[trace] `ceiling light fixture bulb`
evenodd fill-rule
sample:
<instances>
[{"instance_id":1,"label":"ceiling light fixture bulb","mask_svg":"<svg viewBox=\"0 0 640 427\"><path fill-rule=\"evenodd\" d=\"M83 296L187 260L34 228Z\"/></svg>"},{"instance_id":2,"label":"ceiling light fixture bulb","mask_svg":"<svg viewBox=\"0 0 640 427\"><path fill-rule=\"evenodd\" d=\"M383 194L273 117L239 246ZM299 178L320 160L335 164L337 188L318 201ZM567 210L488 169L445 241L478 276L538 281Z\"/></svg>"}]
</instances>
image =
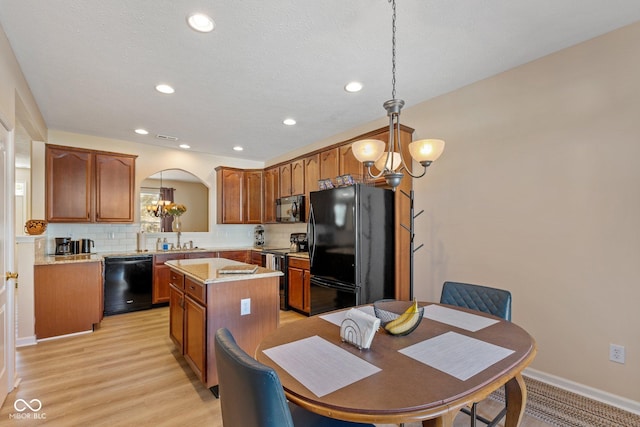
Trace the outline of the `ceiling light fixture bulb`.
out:
<instances>
[{"instance_id":1,"label":"ceiling light fixture bulb","mask_svg":"<svg viewBox=\"0 0 640 427\"><path fill-rule=\"evenodd\" d=\"M188 149L191 148L190 145L186 144L180 144L179 147L184 149Z\"/></svg>"},{"instance_id":2,"label":"ceiling light fixture bulb","mask_svg":"<svg viewBox=\"0 0 640 427\"><path fill-rule=\"evenodd\" d=\"M288 118L284 120L283 123L284 124L288 126L292 126L296 124L296 122L295 120L291 118Z\"/></svg>"},{"instance_id":3,"label":"ceiling light fixture bulb","mask_svg":"<svg viewBox=\"0 0 640 427\"><path fill-rule=\"evenodd\" d=\"M355 81L351 82L350 82L344 87L345 91L352 93L358 92L362 89L363 85L359 82Z\"/></svg>"},{"instance_id":4,"label":"ceiling light fixture bulb","mask_svg":"<svg viewBox=\"0 0 640 427\"><path fill-rule=\"evenodd\" d=\"M243 147L239 146L235 146L234 145L233 150L238 151L243 151Z\"/></svg>"},{"instance_id":5,"label":"ceiling light fixture bulb","mask_svg":"<svg viewBox=\"0 0 640 427\"><path fill-rule=\"evenodd\" d=\"M214 29L215 25L213 19L207 15L202 13L195 13L187 16L187 21L189 26L196 31L205 33L210 32Z\"/></svg>"},{"instance_id":6,"label":"ceiling light fixture bulb","mask_svg":"<svg viewBox=\"0 0 640 427\"><path fill-rule=\"evenodd\" d=\"M173 94L175 91L176 90L172 87L166 84L159 84L155 87L157 91L162 93L165 94Z\"/></svg>"},{"instance_id":7,"label":"ceiling light fixture bulb","mask_svg":"<svg viewBox=\"0 0 640 427\"><path fill-rule=\"evenodd\" d=\"M147 135L150 133L146 130L141 128L137 129L136 128L134 132L140 135Z\"/></svg>"}]
</instances>

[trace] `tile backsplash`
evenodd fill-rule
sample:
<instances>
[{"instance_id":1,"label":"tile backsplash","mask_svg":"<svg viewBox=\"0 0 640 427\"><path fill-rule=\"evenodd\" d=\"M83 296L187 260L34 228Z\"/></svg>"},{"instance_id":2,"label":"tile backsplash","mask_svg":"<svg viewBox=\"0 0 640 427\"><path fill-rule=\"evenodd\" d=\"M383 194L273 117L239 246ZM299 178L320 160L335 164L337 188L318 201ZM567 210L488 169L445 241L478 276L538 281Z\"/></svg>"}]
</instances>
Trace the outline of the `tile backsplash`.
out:
<instances>
[{"instance_id":1,"label":"tile backsplash","mask_svg":"<svg viewBox=\"0 0 640 427\"><path fill-rule=\"evenodd\" d=\"M76 241L83 238L94 240L95 246L91 252L105 253L112 252L135 252L137 248L137 234L140 230L139 224L95 224L49 223L46 232L47 245L46 253L55 254L55 237L69 237ZM194 247L207 248L218 248L249 247L253 246L253 225L216 225L211 232L181 232L181 244L193 241ZM177 243L177 233L173 232L166 233L146 233L144 249L154 252L157 238L166 238L169 243Z\"/></svg>"},{"instance_id":2,"label":"tile backsplash","mask_svg":"<svg viewBox=\"0 0 640 427\"><path fill-rule=\"evenodd\" d=\"M92 248L92 252L104 253L115 252L135 252L137 248L137 234L140 230L139 224L95 224L49 223L45 236L45 254L55 254L55 237L69 237L74 240L85 239L90 239L94 241L95 247ZM193 241L194 247L207 248L241 248L252 247L254 242L254 225L214 225L214 229L209 232L182 232L181 237L181 244ZM295 224L265 224L265 247L278 248L284 248L289 247L290 233L306 232L306 224L302 223ZM167 238L169 243L177 243L177 233L173 232L165 233L145 233L144 248L154 252L157 238Z\"/></svg>"}]
</instances>

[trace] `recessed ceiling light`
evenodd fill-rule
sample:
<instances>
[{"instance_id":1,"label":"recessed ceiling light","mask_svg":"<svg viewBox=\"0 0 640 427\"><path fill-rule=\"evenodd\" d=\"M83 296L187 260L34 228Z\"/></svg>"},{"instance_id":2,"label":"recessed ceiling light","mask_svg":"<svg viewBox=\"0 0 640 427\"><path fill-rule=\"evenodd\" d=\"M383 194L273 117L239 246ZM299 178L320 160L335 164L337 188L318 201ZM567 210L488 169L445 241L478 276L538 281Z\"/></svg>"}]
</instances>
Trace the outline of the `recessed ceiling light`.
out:
<instances>
[{"instance_id":1,"label":"recessed ceiling light","mask_svg":"<svg viewBox=\"0 0 640 427\"><path fill-rule=\"evenodd\" d=\"M295 120L291 118L288 118L284 120L283 123L288 126L292 126L296 124L296 120Z\"/></svg>"},{"instance_id":2,"label":"recessed ceiling light","mask_svg":"<svg viewBox=\"0 0 640 427\"><path fill-rule=\"evenodd\" d=\"M345 87L344 89L348 92L352 92L351 93L355 92L359 92L362 88L363 87L361 83L356 81L352 81L354 82L349 82Z\"/></svg>"},{"instance_id":3,"label":"recessed ceiling light","mask_svg":"<svg viewBox=\"0 0 640 427\"><path fill-rule=\"evenodd\" d=\"M243 147L239 146L235 146L234 145L233 150L238 151L243 151Z\"/></svg>"},{"instance_id":4,"label":"recessed ceiling light","mask_svg":"<svg viewBox=\"0 0 640 427\"><path fill-rule=\"evenodd\" d=\"M147 130L140 128L139 129L135 129L135 131L134 132L140 135L147 135L149 132Z\"/></svg>"},{"instance_id":5,"label":"recessed ceiling light","mask_svg":"<svg viewBox=\"0 0 640 427\"><path fill-rule=\"evenodd\" d=\"M215 24L211 17L201 13L195 13L188 16L187 21L189 26L193 29L199 32L211 32L214 28Z\"/></svg>"},{"instance_id":6,"label":"recessed ceiling light","mask_svg":"<svg viewBox=\"0 0 640 427\"><path fill-rule=\"evenodd\" d=\"M191 148L190 145L186 144L180 144L179 147L184 149L188 149Z\"/></svg>"},{"instance_id":7,"label":"recessed ceiling light","mask_svg":"<svg viewBox=\"0 0 640 427\"><path fill-rule=\"evenodd\" d=\"M159 84L156 86L156 90L162 93L167 94L172 94L175 92L174 88L166 84Z\"/></svg>"}]
</instances>

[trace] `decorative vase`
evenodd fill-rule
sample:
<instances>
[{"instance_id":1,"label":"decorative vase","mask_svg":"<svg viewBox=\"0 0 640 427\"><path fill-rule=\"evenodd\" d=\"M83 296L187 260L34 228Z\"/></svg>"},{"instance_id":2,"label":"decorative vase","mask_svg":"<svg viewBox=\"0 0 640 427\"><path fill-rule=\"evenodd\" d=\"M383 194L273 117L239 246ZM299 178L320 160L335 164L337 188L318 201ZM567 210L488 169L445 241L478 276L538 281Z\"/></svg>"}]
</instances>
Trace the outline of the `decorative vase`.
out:
<instances>
[{"instance_id":1,"label":"decorative vase","mask_svg":"<svg viewBox=\"0 0 640 427\"><path fill-rule=\"evenodd\" d=\"M181 221L180 216L175 216L174 219L173 226L173 230L177 232L180 232L182 228L182 224Z\"/></svg>"}]
</instances>

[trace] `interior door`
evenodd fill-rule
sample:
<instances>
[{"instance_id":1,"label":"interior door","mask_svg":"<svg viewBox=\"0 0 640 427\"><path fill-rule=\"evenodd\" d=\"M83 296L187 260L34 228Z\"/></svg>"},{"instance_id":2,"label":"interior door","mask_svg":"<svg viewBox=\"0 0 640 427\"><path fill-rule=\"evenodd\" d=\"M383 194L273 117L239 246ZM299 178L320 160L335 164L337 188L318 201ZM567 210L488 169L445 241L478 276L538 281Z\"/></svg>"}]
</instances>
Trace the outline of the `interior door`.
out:
<instances>
[{"instance_id":1,"label":"interior door","mask_svg":"<svg viewBox=\"0 0 640 427\"><path fill-rule=\"evenodd\" d=\"M9 278L11 272L6 269L13 270L14 256L14 229L13 224L14 212L13 190L8 192L7 188L13 188L14 183L13 172L13 130L11 133L0 119L0 200L4 200L3 207L0 211L0 257L0 300L0 402L4 402L8 393L13 387L14 355L14 342L12 334L14 330L13 289L15 278Z\"/></svg>"}]
</instances>

